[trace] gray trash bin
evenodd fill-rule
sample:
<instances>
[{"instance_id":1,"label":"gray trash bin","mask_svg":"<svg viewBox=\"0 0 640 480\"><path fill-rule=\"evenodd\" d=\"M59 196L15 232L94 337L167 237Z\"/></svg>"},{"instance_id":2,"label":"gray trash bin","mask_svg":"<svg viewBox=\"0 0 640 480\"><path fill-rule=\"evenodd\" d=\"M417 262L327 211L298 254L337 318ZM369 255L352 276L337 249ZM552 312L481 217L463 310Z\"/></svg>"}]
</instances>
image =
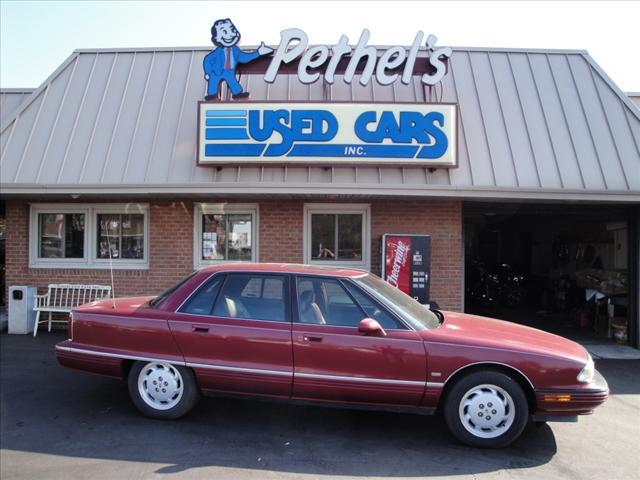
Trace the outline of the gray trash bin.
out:
<instances>
[{"instance_id":1,"label":"gray trash bin","mask_svg":"<svg viewBox=\"0 0 640 480\"><path fill-rule=\"evenodd\" d=\"M37 288L32 286L10 286L8 298L8 333L13 334L25 334L33 331L36 315L34 309L37 292Z\"/></svg>"}]
</instances>

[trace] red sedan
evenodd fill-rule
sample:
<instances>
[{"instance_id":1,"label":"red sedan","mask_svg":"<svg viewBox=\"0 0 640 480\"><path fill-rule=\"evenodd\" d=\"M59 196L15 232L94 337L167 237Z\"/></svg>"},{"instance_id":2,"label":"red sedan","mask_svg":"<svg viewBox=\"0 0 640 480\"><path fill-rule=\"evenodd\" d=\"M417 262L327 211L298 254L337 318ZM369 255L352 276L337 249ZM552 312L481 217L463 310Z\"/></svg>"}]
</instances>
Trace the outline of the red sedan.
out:
<instances>
[{"instance_id":1,"label":"red sedan","mask_svg":"<svg viewBox=\"0 0 640 480\"><path fill-rule=\"evenodd\" d=\"M56 345L57 358L62 365L80 370L127 379L130 395L137 408L149 417L171 419L183 416L194 406L202 392L210 392L284 398L300 402L410 411L429 415L441 410L451 431L459 440L472 446L505 447L520 435L528 421L575 420L577 415L589 414L609 397L608 385L583 347L567 339L516 324L459 313L431 311L372 274L356 270L273 264L237 264L216 266L197 271L157 297L125 298L99 301L79 307L70 314L69 339Z\"/></svg>"}]
</instances>

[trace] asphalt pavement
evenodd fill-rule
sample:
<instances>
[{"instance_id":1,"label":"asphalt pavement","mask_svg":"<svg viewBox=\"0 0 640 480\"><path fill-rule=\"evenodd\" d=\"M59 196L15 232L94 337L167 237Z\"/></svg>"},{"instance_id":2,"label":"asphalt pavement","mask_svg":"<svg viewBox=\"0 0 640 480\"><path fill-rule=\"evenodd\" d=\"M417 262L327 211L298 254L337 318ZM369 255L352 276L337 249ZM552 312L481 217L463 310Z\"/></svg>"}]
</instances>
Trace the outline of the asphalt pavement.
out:
<instances>
[{"instance_id":1,"label":"asphalt pavement","mask_svg":"<svg viewBox=\"0 0 640 480\"><path fill-rule=\"evenodd\" d=\"M448 432L441 417L297 406L274 402L206 397L192 413L179 421L156 421L141 416L130 402L124 382L65 369L56 364L53 347L65 335L42 333L37 337L0 334L0 477L4 480L15 479L190 478L225 479L399 478L550 479L590 479L625 480L640 477L640 360L596 360L596 366L609 381L613 396L591 416L581 418L578 423L552 423L528 427L521 438L510 447L502 450L480 450L458 444Z\"/></svg>"}]
</instances>

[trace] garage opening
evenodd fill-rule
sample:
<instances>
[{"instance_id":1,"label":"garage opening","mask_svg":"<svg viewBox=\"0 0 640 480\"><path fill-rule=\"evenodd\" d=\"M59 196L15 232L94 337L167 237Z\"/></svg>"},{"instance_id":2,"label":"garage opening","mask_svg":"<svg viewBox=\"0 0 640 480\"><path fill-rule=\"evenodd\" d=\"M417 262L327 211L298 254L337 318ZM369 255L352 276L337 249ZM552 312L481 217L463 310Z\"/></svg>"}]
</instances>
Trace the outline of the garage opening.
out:
<instances>
[{"instance_id":1,"label":"garage opening","mask_svg":"<svg viewBox=\"0 0 640 480\"><path fill-rule=\"evenodd\" d=\"M630 222L631 217L629 209L594 205L510 204L505 203L466 203L464 209L465 268L465 310L470 313L489 316L527 325L581 341L609 341L624 344L631 343L633 328L631 324L630 293L631 287Z\"/></svg>"}]
</instances>

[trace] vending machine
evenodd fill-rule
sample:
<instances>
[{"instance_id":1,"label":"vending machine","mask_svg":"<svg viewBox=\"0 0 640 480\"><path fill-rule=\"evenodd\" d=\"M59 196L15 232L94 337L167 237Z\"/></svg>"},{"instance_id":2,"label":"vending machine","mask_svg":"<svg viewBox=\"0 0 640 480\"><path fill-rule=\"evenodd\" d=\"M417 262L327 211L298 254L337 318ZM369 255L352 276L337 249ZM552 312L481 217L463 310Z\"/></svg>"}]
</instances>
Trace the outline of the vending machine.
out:
<instances>
[{"instance_id":1,"label":"vending machine","mask_svg":"<svg viewBox=\"0 0 640 480\"><path fill-rule=\"evenodd\" d=\"M429 303L429 298L431 262L431 235L403 234L383 234L382 239L382 261L381 270L383 279L394 286L423 304Z\"/></svg>"}]
</instances>

